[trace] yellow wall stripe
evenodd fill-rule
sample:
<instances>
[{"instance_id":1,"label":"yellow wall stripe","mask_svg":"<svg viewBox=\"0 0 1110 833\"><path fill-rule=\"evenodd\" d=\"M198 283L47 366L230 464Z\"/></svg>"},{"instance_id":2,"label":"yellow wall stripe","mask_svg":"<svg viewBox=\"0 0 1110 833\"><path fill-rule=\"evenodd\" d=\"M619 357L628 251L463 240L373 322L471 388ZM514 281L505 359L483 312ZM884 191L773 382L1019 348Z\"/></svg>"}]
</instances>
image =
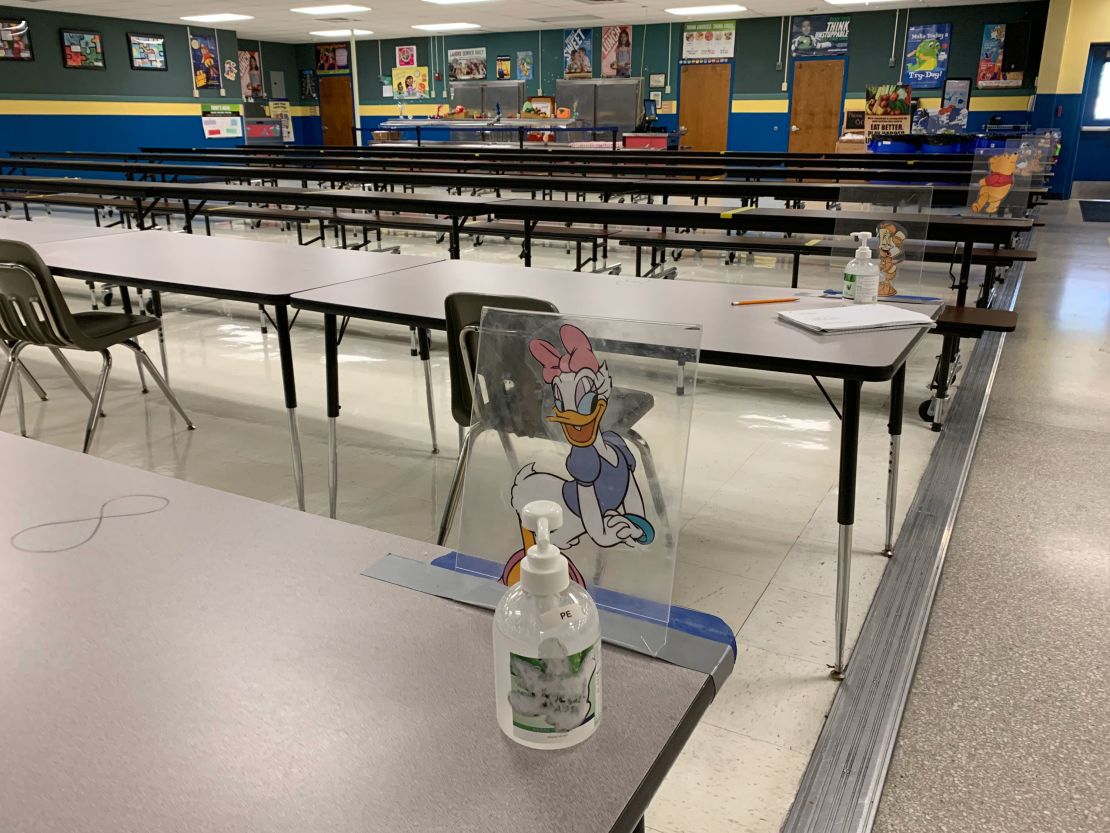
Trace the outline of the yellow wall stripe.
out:
<instances>
[{"instance_id":1,"label":"yellow wall stripe","mask_svg":"<svg viewBox=\"0 0 1110 833\"><path fill-rule=\"evenodd\" d=\"M737 99L732 101L731 112L736 113L785 113L789 111L789 102L785 99Z\"/></svg>"},{"instance_id":2,"label":"yellow wall stripe","mask_svg":"<svg viewBox=\"0 0 1110 833\"><path fill-rule=\"evenodd\" d=\"M134 116L201 116L201 102L159 102L56 100L12 99L0 99L0 115ZM294 105L290 107L291 114L298 117L318 115L318 107Z\"/></svg>"}]
</instances>

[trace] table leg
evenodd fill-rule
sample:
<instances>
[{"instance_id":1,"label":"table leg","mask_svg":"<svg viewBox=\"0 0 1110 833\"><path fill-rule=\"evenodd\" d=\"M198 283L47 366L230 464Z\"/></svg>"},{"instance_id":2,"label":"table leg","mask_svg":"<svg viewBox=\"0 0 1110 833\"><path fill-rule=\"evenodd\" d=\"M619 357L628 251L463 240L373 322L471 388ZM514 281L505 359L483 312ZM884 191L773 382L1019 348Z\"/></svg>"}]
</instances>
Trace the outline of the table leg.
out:
<instances>
[{"instance_id":1,"label":"table leg","mask_svg":"<svg viewBox=\"0 0 1110 833\"><path fill-rule=\"evenodd\" d=\"M125 313L130 314L134 313L128 287L121 285L119 287L121 303ZM137 354L135 357L141 388L141 392L145 394L149 392L141 360Z\"/></svg>"},{"instance_id":2,"label":"table leg","mask_svg":"<svg viewBox=\"0 0 1110 833\"><path fill-rule=\"evenodd\" d=\"M163 312L160 291L152 290L152 297L154 313L159 322L158 331L158 336L160 356L163 372L163 378L168 384L169 380L168 363L165 336L163 322Z\"/></svg>"},{"instance_id":3,"label":"table leg","mask_svg":"<svg viewBox=\"0 0 1110 833\"><path fill-rule=\"evenodd\" d=\"M327 412L329 427L329 516L334 519L337 511L338 472L337 439L337 419L339 415L338 366L337 354L338 340L336 316L332 314L325 314L325 345Z\"/></svg>"},{"instance_id":4,"label":"table leg","mask_svg":"<svg viewBox=\"0 0 1110 833\"><path fill-rule=\"evenodd\" d=\"M882 553L888 557L893 556L893 547L900 455L900 442L902 430L905 380L906 370L904 364L891 380L891 396L889 409L888 432L890 436L890 445L888 463L888 481L887 485L885 543Z\"/></svg>"},{"instance_id":5,"label":"table leg","mask_svg":"<svg viewBox=\"0 0 1110 833\"><path fill-rule=\"evenodd\" d=\"M453 261L461 258L460 220L458 216L451 216L451 227L449 243L449 256Z\"/></svg>"},{"instance_id":6,"label":"table leg","mask_svg":"<svg viewBox=\"0 0 1110 833\"><path fill-rule=\"evenodd\" d=\"M942 350L938 364L933 404L932 430L939 432L942 428L948 399L949 378L952 364L959 348L959 339L955 336L947 334L943 336Z\"/></svg>"},{"instance_id":7,"label":"table leg","mask_svg":"<svg viewBox=\"0 0 1110 833\"><path fill-rule=\"evenodd\" d=\"M438 446L434 405L434 400L430 364L430 334L426 328L418 328L417 333L419 353L424 371L428 415L432 441L432 454L438 454L439 450Z\"/></svg>"},{"instance_id":8,"label":"table leg","mask_svg":"<svg viewBox=\"0 0 1110 833\"><path fill-rule=\"evenodd\" d=\"M532 244L532 236L533 224L531 220L525 219L523 225L523 237L522 250L524 265L531 268L532 262L531 252Z\"/></svg>"},{"instance_id":9,"label":"table leg","mask_svg":"<svg viewBox=\"0 0 1110 833\"><path fill-rule=\"evenodd\" d=\"M293 471L296 492L299 509L303 511L305 507L304 480L301 449L296 411L297 401L287 304L280 303L275 305L274 323L277 331L284 395L289 422Z\"/></svg>"},{"instance_id":10,"label":"table leg","mask_svg":"<svg viewBox=\"0 0 1110 833\"><path fill-rule=\"evenodd\" d=\"M963 245L960 274L957 290L957 306L965 306L970 277L974 247L974 243L965 241Z\"/></svg>"},{"instance_id":11,"label":"table leg","mask_svg":"<svg viewBox=\"0 0 1110 833\"><path fill-rule=\"evenodd\" d=\"M839 533L836 596L836 617L835 662L831 675L838 680L843 678L845 667L844 659L850 592L850 575L854 518L861 394L862 382L855 380L845 380L842 409L838 499L838 513Z\"/></svg>"}]
</instances>

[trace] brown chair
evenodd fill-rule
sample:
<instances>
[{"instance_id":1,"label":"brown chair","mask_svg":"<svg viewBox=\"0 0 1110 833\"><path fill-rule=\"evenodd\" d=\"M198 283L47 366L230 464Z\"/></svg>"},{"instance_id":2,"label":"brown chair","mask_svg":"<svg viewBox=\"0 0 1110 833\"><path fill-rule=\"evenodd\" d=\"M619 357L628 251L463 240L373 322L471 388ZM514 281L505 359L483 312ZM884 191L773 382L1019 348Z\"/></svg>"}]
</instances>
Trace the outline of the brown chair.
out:
<instances>
[{"instance_id":1,"label":"brown chair","mask_svg":"<svg viewBox=\"0 0 1110 833\"><path fill-rule=\"evenodd\" d=\"M102 357L102 369L87 422L83 450L89 452L98 424L112 362L109 348L120 345L132 350L140 367L145 367L175 410L181 415L190 430L195 427L153 363L135 340L140 335L158 329L159 319L143 315L101 311L71 313L50 271L32 247L18 241L0 240L0 338L8 345L9 355L0 380L0 411L13 380L18 384L20 354L28 345L48 348L58 357L69 375L88 396L87 390L62 356L61 350L69 349L100 353Z\"/></svg>"}]
</instances>

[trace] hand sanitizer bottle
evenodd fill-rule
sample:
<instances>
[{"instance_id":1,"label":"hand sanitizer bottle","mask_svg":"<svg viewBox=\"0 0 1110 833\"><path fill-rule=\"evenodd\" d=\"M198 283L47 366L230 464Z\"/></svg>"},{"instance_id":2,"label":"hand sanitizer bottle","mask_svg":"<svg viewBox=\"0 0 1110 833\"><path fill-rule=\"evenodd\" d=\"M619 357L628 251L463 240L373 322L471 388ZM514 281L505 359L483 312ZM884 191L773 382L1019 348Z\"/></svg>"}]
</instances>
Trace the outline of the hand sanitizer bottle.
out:
<instances>
[{"instance_id":1,"label":"hand sanitizer bottle","mask_svg":"<svg viewBox=\"0 0 1110 833\"><path fill-rule=\"evenodd\" d=\"M879 267L872 258L869 243L872 235L867 232L854 232L850 234L857 242L858 246L853 259L849 261L845 268L844 276L843 297L856 303L876 303L878 298Z\"/></svg>"},{"instance_id":2,"label":"hand sanitizer bottle","mask_svg":"<svg viewBox=\"0 0 1110 833\"><path fill-rule=\"evenodd\" d=\"M493 638L497 719L501 729L511 739L530 748L553 749L571 747L589 738L599 726L602 706L600 621L595 604L584 588L570 581L567 560L550 541L550 533L563 524L562 506L554 502L543 500L527 503L521 513L522 525L536 534L536 543L521 562L521 581L507 591L494 611Z\"/></svg>"}]
</instances>

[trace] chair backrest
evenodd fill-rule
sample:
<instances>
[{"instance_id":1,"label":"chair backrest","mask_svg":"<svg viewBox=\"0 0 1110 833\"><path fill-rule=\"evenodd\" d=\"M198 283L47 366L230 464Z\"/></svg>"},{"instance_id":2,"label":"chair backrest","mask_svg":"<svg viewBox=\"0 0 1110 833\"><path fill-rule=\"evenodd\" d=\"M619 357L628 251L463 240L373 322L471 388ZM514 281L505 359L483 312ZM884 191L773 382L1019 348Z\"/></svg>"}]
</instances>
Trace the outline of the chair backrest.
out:
<instances>
[{"instance_id":1,"label":"chair backrest","mask_svg":"<svg viewBox=\"0 0 1110 833\"><path fill-rule=\"evenodd\" d=\"M60 290L46 265L32 247L19 241L0 240L0 338L51 347L80 347L73 340L73 334L80 331L73 324L73 320Z\"/></svg>"},{"instance_id":2,"label":"chair backrest","mask_svg":"<svg viewBox=\"0 0 1110 833\"><path fill-rule=\"evenodd\" d=\"M469 427L471 423L472 405L472 387L478 351L478 330L483 307L490 307L531 312L559 312L551 302L520 296L509 296L474 293L453 293L445 298L445 305L453 417L460 426Z\"/></svg>"}]
</instances>

